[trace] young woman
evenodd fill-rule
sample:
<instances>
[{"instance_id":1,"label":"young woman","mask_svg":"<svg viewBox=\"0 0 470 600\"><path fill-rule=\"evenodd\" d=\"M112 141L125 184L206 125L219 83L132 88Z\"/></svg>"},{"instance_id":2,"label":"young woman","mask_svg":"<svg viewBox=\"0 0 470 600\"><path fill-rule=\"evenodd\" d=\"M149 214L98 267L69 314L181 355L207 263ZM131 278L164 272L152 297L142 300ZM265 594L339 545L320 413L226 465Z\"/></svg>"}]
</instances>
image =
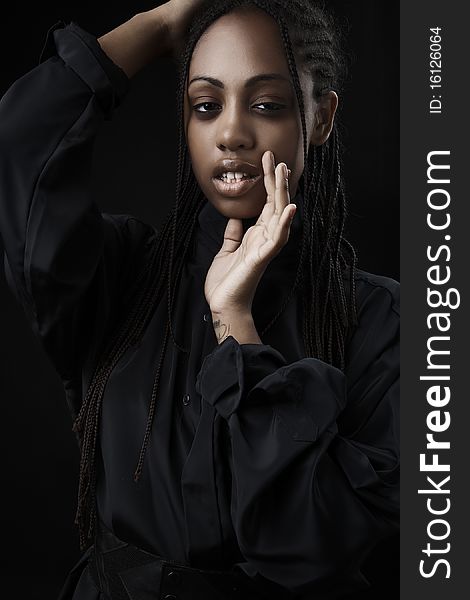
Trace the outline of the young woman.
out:
<instances>
[{"instance_id":1,"label":"young woman","mask_svg":"<svg viewBox=\"0 0 470 600\"><path fill-rule=\"evenodd\" d=\"M59 23L50 31L41 64L18 80L1 100L0 228L4 242L7 280L63 381L81 451L77 522L84 554L67 579L60 599L89 600L101 598L178 599L342 598L367 585L359 569L368 551L398 527L399 284L394 280L357 270L354 250L344 238L345 205L335 116L342 62L331 18L312 1L172 1L139 15L98 39L74 23ZM179 135L176 201L159 232L133 216L102 214L90 196L89 179L93 142L102 121L110 118L128 90L131 77L150 61L169 52L180 57L178 96Z\"/></svg>"}]
</instances>

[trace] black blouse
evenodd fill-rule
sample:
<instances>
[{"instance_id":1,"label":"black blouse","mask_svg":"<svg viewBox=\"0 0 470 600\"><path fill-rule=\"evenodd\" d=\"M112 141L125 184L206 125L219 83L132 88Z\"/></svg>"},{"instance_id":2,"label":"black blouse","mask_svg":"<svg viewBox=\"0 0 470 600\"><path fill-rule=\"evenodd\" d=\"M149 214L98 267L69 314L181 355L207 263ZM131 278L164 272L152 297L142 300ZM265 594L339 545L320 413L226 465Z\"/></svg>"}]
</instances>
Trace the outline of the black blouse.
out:
<instances>
[{"instance_id":1,"label":"black blouse","mask_svg":"<svg viewBox=\"0 0 470 600\"><path fill-rule=\"evenodd\" d=\"M301 297L294 296L275 325L264 334L263 344L239 344L231 335L218 346L203 289L206 273L221 245L227 220L208 201L200 212L192 250L182 275L174 310L175 337L190 353L182 353L170 342L163 363L155 419L141 479L135 484L133 477L147 420L149 402L167 316L166 298L158 306L140 343L127 351L110 376L103 399L97 498L99 518L120 538L159 555L199 568L224 569L237 565L252 578L259 575L299 594L299 598L336 598L365 584L359 569L365 554L398 527L399 483L399 284L393 279L357 271L358 325L347 350L345 373L318 359L305 356L301 331ZM60 376L72 414L76 415L92 374L100 344L113 328L127 289L144 262L157 233L153 227L129 215L102 214L93 201L89 184L93 141L102 121L109 118L129 89L129 79L102 51L95 37L74 24L58 23L50 31L39 65L17 80L0 101L0 228L4 243L6 279ZM296 196L298 208L287 245L269 264L254 297L253 316L258 332L273 318L293 283L298 258L303 198ZM85 555L71 573L62 598L81 600L102 598L92 582Z\"/></svg>"}]
</instances>

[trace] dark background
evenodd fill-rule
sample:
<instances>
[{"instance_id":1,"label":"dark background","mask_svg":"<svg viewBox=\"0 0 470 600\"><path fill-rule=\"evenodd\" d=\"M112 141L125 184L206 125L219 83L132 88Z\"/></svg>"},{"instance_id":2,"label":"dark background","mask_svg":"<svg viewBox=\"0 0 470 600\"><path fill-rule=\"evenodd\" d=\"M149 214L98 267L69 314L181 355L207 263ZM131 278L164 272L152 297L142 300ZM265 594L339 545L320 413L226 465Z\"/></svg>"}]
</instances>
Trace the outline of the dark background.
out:
<instances>
[{"instance_id":1,"label":"dark background","mask_svg":"<svg viewBox=\"0 0 470 600\"><path fill-rule=\"evenodd\" d=\"M20 597L35 600L55 599L67 573L79 556L77 533L73 524L78 480L78 453L60 380L45 357L22 312L7 289L3 271L0 267L0 380L3 493L2 540L7 555L2 561L2 590L20 590ZM331 0L331 4L346 32L351 65L337 118L342 121L345 169L350 217L346 236L357 249L360 269L399 279L399 3L373 0ZM103 124L95 146L94 189L99 206L104 212L133 214L158 226L169 209L174 197L176 142L174 67L169 58L150 65L132 79L132 90L112 120ZM68 2L62 6L48 0L27 8L19 4L3 8L0 26L0 47L2 59L0 74L0 96L19 77L37 65L48 28L58 20L73 21L98 37L137 13L157 6L149 2L123 2L107 10L103 7L93 10L80 2ZM398 544L395 538L372 556L370 564L371 577L375 584L373 597L382 600L398 598Z\"/></svg>"}]
</instances>

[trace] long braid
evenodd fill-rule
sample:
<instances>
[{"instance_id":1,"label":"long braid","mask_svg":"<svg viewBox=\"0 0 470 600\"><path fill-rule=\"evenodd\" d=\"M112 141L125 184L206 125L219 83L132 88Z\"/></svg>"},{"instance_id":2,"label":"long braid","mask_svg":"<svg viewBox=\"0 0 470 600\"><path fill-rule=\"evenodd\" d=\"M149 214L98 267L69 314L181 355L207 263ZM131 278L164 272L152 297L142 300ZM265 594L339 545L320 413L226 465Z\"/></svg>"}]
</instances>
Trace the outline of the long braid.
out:
<instances>
[{"instance_id":1,"label":"long braid","mask_svg":"<svg viewBox=\"0 0 470 600\"><path fill-rule=\"evenodd\" d=\"M278 24L301 116L304 162L305 168L299 183L303 192L303 213L302 236L298 266L294 283L277 314L263 329L261 337L273 326L299 287L302 295L302 332L306 355L317 357L344 370L346 341L357 321L355 298L356 253L350 243L343 237L346 208L344 188L342 183L339 140L335 125L328 141L321 147L308 148L304 104L296 61L310 72L314 83L314 93L317 98L330 89L339 89L342 61L332 21L324 10L308 0L206 0L191 27L184 52L180 57L177 93L177 137L176 201L157 235L152 240L147 260L126 297L112 336L100 349L100 356L74 424L81 453L77 512L75 522L79 525L80 545L83 550L92 541L96 525L96 461L102 400L110 374L129 348L139 343L160 301L166 292L167 320L161 351L155 363L154 380L142 445L133 479L138 482L143 472L145 455L154 421L162 366L170 338L180 352L187 353L188 349L178 342L172 324L174 298L197 224L197 216L206 201L194 176L184 134L183 117L184 98L189 64L195 45L206 28L221 16L240 6L257 6L272 16ZM349 270L350 282L348 299L344 293L343 276L345 270Z\"/></svg>"}]
</instances>

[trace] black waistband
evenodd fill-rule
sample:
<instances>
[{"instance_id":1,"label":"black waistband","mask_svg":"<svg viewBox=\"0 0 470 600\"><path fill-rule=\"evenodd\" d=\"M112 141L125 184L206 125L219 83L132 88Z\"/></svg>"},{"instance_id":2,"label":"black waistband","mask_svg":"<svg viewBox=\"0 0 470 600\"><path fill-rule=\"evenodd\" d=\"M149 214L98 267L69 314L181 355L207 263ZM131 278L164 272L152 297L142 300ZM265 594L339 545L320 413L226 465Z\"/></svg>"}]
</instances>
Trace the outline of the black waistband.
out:
<instances>
[{"instance_id":1,"label":"black waistband","mask_svg":"<svg viewBox=\"0 0 470 600\"><path fill-rule=\"evenodd\" d=\"M267 588L246 575L242 570L222 571L205 570L188 567L152 554L119 539L110 531L101 527L90 555L89 568L96 585L107 600L285 600L293 598L290 594L283 591L276 584Z\"/></svg>"}]
</instances>

